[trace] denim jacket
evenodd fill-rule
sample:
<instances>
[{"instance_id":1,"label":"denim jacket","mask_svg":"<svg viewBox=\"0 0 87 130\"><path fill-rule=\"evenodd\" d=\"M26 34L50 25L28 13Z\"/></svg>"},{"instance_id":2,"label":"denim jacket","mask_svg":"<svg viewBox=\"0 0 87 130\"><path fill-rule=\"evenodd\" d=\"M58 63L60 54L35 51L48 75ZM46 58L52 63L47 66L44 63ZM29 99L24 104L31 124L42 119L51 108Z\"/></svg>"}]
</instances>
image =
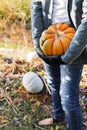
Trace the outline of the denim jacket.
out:
<instances>
[{"instance_id":1,"label":"denim jacket","mask_svg":"<svg viewBox=\"0 0 87 130\"><path fill-rule=\"evenodd\" d=\"M87 32L87 0L68 0L68 4L67 9L70 21L72 26L76 28L76 33L73 39L72 40L70 45L66 52L61 56L63 61L67 64L75 63L82 64L87 64ZM34 39L34 40L38 38L39 39L43 31L49 27L51 25L52 21L52 12L53 0L32 0L31 7L31 11L32 27L32 35Z\"/></svg>"}]
</instances>

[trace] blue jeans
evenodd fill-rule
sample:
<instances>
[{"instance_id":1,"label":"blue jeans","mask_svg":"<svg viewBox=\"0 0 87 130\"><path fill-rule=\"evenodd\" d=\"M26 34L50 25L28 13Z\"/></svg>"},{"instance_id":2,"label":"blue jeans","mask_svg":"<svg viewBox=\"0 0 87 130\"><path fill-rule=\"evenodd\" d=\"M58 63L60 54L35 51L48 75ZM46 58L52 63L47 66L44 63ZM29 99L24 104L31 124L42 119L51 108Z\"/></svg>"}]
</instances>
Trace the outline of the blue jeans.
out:
<instances>
[{"instance_id":1,"label":"blue jeans","mask_svg":"<svg viewBox=\"0 0 87 130\"><path fill-rule=\"evenodd\" d=\"M50 87L51 87L52 96L53 106L53 118L57 120L64 120L62 119L66 118L68 126L68 130L82 130L82 111L79 102L79 85L81 78L82 71L83 67L83 65L71 64L73 65L60 65L59 67L57 66L52 66L45 64L45 67L47 79L49 86Z\"/></svg>"}]
</instances>

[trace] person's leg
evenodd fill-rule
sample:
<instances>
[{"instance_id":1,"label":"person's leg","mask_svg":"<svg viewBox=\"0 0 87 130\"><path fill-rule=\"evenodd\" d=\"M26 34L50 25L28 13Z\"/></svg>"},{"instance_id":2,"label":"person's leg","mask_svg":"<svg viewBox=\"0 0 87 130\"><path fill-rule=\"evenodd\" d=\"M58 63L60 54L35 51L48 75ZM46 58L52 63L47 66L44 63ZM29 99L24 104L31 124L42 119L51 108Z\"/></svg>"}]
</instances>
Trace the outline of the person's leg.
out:
<instances>
[{"instance_id":1,"label":"person's leg","mask_svg":"<svg viewBox=\"0 0 87 130\"><path fill-rule=\"evenodd\" d=\"M60 67L54 66L52 66L45 64L45 67L47 79L48 84L51 89L52 94L53 108L53 118L56 120L63 120L65 118L63 109L62 108L60 96L60 92L59 94L60 90Z\"/></svg>"},{"instance_id":2,"label":"person's leg","mask_svg":"<svg viewBox=\"0 0 87 130\"><path fill-rule=\"evenodd\" d=\"M81 78L82 71L83 67L83 65L77 65L73 64L75 65L62 65L60 66L61 72L60 70L61 74L61 90L60 88L61 101L63 109L64 110L68 125L68 130L82 130L82 113L79 101L79 85Z\"/></svg>"},{"instance_id":3,"label":"person's leg","mask_svg":"<svg viewBox=\"0 0 87 130\"><path fill-rule=\"evenodd\" d=\"M39 125L49 125L54 123L55 122L60 122L64 124L67 123L63 120L65 120L65 116L64 112L62 108L60 94L60 67L55 66L51 66L47 64L44 64L46 73L47 81L49 86L51 90L52 99L53 107L53 113L52 117L44 119L38 122Z\"/></svg>"}]
</instances>

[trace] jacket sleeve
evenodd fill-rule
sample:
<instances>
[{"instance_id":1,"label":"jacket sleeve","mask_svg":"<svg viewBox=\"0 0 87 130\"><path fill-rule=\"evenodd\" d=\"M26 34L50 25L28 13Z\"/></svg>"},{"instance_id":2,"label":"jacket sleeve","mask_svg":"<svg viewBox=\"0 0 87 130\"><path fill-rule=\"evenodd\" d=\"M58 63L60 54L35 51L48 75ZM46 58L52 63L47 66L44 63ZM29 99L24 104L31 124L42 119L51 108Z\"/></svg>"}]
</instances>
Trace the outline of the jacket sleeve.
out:
<instances>
[{"instance_id":1,"label":"jacket sleeve","mask_svg":"<svg viewBox=\"0 0 87 130\"><path fill-rule=\"evenodd\" d=\"M77 59L81 54L85 48L87 44L87 0L84 0L83 4L82 8L83 6L83 17L81 23L78 28L74 37L69 47L65 53L66 54L62 55L62 59L65 63L69 64L73 63L73 61Z\"/></svg>"},{"instance_id":2,"label":"jacket sleeve","mask_svg":"<svg viewBox=\"0 0 87 130\"><path fill-rule=\"evenodd\" d=\"M35 41L35 39L40 38L41 35L44 29L43 17L42 8L42 4L41 0L32 0L31 5L31 18L32 32L32 37L34 40ZM33 43L37 44L34 46L37 46L38 43L36 42Z\"/></svg>"}]
</instances>

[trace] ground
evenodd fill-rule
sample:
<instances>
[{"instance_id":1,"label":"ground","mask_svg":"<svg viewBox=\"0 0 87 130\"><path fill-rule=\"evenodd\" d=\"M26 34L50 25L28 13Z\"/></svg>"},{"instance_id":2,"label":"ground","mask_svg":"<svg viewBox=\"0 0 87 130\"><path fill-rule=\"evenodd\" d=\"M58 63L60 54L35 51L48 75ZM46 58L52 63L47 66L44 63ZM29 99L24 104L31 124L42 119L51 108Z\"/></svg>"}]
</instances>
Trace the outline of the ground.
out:
<instances>
[{"instance_id":1,"label":"ground","mask_svg":"<svg viewBox=\"0 0 87 130\"><path fill-rule=\"evenodd\" d=\"M37 94L32 94L26 91L23 85L22 86L22 81L24 74L30 71L32 71L42 76L46 82L46 78L42 60L38 58L37 59L32 61L31 63L26 60L26 58L28 54L31 50L34 50L32 42L31 34L31 30L26 30L19 25L18 26L14 24L12 26L1 28L2 31L0 33L0 39L1 43L4 42L4 44L0 45L1 46L0 51L0 130L50 130L66 130L66 126L60 124L56 124L52 126L41 127L37 125L37 122L41 119L45 118L46 117L50 117L52 114L52 107L51 96L45 86L43 91ZM82 108L83 114L83 118L84 130L87 130L87 67L85 64L83 71L81 80L80 85L80 101ZM15 48L13 43L14 43L18 44ZM20 45L22 44L23 46Z\"/></svg>"}]
</instances>

